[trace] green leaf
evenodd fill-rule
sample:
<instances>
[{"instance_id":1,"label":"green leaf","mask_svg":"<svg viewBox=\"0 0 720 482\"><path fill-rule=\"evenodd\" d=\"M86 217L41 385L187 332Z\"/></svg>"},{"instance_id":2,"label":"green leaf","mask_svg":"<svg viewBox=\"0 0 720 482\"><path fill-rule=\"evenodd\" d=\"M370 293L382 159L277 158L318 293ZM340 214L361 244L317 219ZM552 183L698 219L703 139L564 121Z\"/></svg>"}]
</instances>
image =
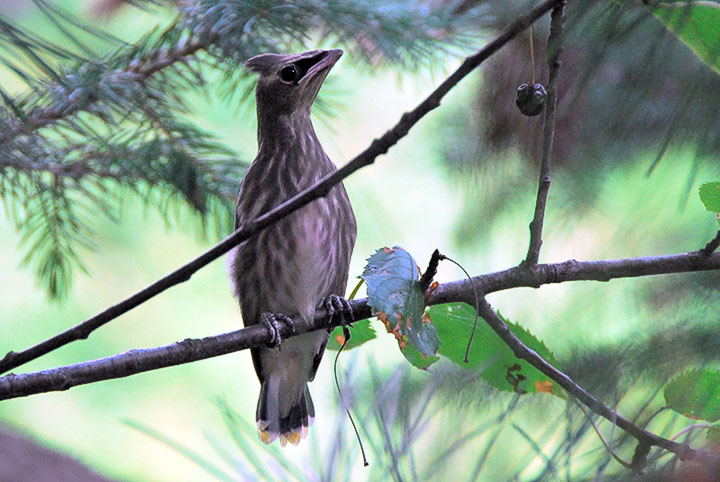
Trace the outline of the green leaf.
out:
<instances>
[{"instance_id":1,"label":"green leaf","mask_svg":"<svg viewBox=\"0 0 720 482\"><path fill-rule=\"evenodd\" d=\"M350 339L344 349L346 351L357 347L377 337L369 319L365 319L353 323L351 327L349 327L351 336ZM336 327L331 333L327 348L331 350L339 350L344 340L344 336L342 327Z\"/></svg>"},{"instance_id":2,"label":"green leaf","mask_svg":"<svg viewBox=\"0 0 720 482\"><path fill-rule=\"evenodd\" d=\"M424 316L424 295L419 283L419 271L416 261L403 249L397 246L393 248L382 248L375 252L368 260L365 270L361 276L367 284L369 303L375 315L384 323L388 331L394 334L402 350L406 348L408 340L422 355L431 356L436 355L439 345L439 339L434 326Z\"/></svg>"},{"instance_id":3,"label":"green leaf","mask_svg":"<svg viewBox=\"0 0 720 482\"><path fill-rule=\"evenodd\" d=\"M708 428L706 432L706 439L710 444L715 445L720 444L720 424L714 424Z\"/></svg>"},{"instance_id":4,"label":"green leaf","mask_svg":"<svg viewBox=\"0 0 720 482\"><path fill-rule=\"evenodd\" d=\"M442 342L439 349L439 354L466 368L475 371L492 386L502 390L524 393L546 392L561 395L561 389L549 378L527 362L516 358L510 349L482 319L479 320L469 355L469 363L464 362L465 353L475 318L475 311L472 306L462 303L452 303L428 307L427 312L436 327ZM548 348L531 333L519 325L504 318L498 313L514 334L527 346L536 352L552 365L558 367L558 363Z\"/></svg>"},{"instance_id":5,"label":"green leaf","mask_svg":"<svg viewBox=\"0 0 720 482\"><path fill-rule=\"evenodd\" d=\"M441 358L433 355L423 355L413 344L406 344L403 348L401 345L401 352L408 361L414 366L422 370L425 370Z\"/></svg>"},{"instance_id":6,"label":"green leaf","mask_svg":"<svg viewBox=\"0 0 720 482\"><path fill-rule=\"evenodd\" d=\"M681 2L663 3L650 9L653 14L671 31L682 41L707 65L720 74L720 4L708 1L693 1L691 2Z\"/></svg>"},{"instance_id":7,"label":"green leaf","mask_svg":"<svg viewBox=\"0 0 720 482\"><path fill-rule=\"evenodd\" d=\"M708 211L716 213L720 213L720 182L709 182L702 185L699 190L699 196Z\"/></svg>"},{"instance_id":8,"label":"green leaf","mask_svg":"<svg viewBox=\"0 0 720 482\"><path fill-rule=\"evenodd\" d=\"M696 369L685 372L669 382L665 388L664 395L668 407L679 413L691 418L714 422L720 419L720 371L709 369Z\"/></svg>"}]
</instances>

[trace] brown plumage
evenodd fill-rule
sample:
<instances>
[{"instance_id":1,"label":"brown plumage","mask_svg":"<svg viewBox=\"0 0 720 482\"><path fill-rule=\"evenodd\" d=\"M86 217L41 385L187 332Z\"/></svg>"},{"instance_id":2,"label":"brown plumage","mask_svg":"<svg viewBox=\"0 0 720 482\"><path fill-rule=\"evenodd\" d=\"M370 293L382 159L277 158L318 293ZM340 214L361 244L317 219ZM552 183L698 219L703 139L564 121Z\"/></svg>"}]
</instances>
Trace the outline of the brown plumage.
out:
<instances>
[{"instance_id":1,"label":"brown plumage","mask_svg":"<svg viewBox=\"0 0 720 482\"><path fill-rule=\"evenodd\" d=\"M230 258L230 275L246 326L270 321L273 314L296 315L306 320L313 319L317 306L330 301L337 305L337 297L345 294L350 259L356 236L355 218L344 187L340 184L334 187L326 197L314 201L248 240L233 251ZM336 169L324 151L314 131L310 118L310 109L327 74L342 54L341 50L315 50L295 55L264 54L249 59L244 66L259 75L256 91L258 123L258 155L243 178L237 204L236 225L256 218ZM329 333L322 331L296 336L282 342L281 347L252 349L252 358L261 387L256 416L260 440L269 444L279 437L282 445L289 441L295 445L305 436L314 416L314 408L306 383L313 380L327 343Z\"/></svg>"}]
</instances>

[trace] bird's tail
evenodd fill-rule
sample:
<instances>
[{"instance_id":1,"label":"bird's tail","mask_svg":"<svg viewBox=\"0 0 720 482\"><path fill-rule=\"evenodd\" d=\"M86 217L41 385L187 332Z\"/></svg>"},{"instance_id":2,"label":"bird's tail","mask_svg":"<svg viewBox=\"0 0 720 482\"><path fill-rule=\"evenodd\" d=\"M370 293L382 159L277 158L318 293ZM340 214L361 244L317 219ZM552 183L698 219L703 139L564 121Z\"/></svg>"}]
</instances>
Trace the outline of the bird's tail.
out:
<instances>
[{"instance_id":1,"label":"bird's tail","mask_svg":"<svg viewBox=\"0 0 720 482\"><path fill-rule=\"evenodd\" d=\"M257 427L260 440L266 444L270 444L279 438L283 447L289 442L295 446L307 436L308 430L314 420L314 407L310 393L306 384L299 397L292 397L298 400L291 402L289 407L285 408L285 404L281 397L290 397L294 395L279 390L279 386L266 380L262 382L256 415Z\"/></svg>"}]
</instances>

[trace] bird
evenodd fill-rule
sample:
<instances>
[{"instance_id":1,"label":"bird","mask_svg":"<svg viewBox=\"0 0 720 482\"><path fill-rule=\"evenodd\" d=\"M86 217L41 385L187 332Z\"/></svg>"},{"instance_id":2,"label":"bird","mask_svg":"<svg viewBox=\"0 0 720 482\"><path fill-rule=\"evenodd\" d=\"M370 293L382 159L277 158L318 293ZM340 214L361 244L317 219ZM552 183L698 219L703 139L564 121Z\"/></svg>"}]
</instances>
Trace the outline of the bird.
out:
<instances>
[{"instance_id":1,"label":"bird","mask_svg":"<svg viewBox=\"0 0 720 482\"><path fill-rule=\"evenodd\" d=\"M343 318L352 317L348 302L344 299L351 257L357 233L356 219L345 188L341 183L334 186L327 195L311 202L234 248L229 257L230 278L245 326L264 324L277 333L279 321L291 322L290 314L308 322L313 319L317 308L323 305L330 313ZM315 50L289 55L270 53L254 56L244 63L245 68L258 75L256 92L258 154L242 178L236 206L236 227L263 214L337 169L324 150L314 130L310 115L312 105L327 75L343 53L341 49ZM270 444L279 438L281 445L297 444L306 436L316 413L307 384L315 377L329 337L327 329L300 334L274 345L251 349L253 365L261 385L256 414L257 429L260 441Z\"/></svg>"}]
</instances>

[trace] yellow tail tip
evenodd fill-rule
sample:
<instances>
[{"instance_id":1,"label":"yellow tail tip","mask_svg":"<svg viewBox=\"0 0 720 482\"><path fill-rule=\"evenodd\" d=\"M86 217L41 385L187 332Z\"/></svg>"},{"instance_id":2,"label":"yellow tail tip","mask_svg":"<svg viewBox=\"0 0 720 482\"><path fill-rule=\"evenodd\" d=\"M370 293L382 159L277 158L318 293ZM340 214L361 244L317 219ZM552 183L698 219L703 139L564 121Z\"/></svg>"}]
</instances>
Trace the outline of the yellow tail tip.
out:
<instances>
[{"instance_id":1,"label":"yellow tail tip","mask_svg":"<svg viewBox=\"0 0 720 482\"><path fill-rule=\"evenodd\" d=\"M277 435L276 433L272 433L266 430L259 430L258 432L259 438L263 443L268 444L272 443L273 442L277 439Z\"/></svg>"},{"instance_id":2,"label":"yellow tail tip","mask_svg":"<svg viewBox=\"0 0 720 482\"><path fill-rule=\"evenodd\" d=\"M307 434L307 426L297 431L280 434L270 432L266 430L259 430L258 433L259 439L266 444L270 444L279 439L281 447L285 447L288 442L293 445L298 445L302 439L306 438Z\"/></svg>"},{"instance_id":3,"label":"yellow tail tip","mask_svg":"<svg viewBox=\"0 0 720 482\"><path fill-rule=\"evenodd\" d=\"M302 438L302 432L293 432L289 434L288 433L287 438L290 443L297 446Z\"/></svg>"},{"instance_id":4,"label":"yellow tail tip","mask_svg":"<svg viewBox=\"0 0 720 482\"><path fill-rule=\"evenodd\" d=\"M303 426L291 431L283 433L275 432L267 429L269 424L265 421L258 421L257 426L259 439L266 444L270 444L279 439L281 446L285 447L288 442L293 445L298 445L302 439L306 438L308 434L309 428L308 426ZM309 422L312 423L312 418Z\"/></svg>"}]
</instances>

